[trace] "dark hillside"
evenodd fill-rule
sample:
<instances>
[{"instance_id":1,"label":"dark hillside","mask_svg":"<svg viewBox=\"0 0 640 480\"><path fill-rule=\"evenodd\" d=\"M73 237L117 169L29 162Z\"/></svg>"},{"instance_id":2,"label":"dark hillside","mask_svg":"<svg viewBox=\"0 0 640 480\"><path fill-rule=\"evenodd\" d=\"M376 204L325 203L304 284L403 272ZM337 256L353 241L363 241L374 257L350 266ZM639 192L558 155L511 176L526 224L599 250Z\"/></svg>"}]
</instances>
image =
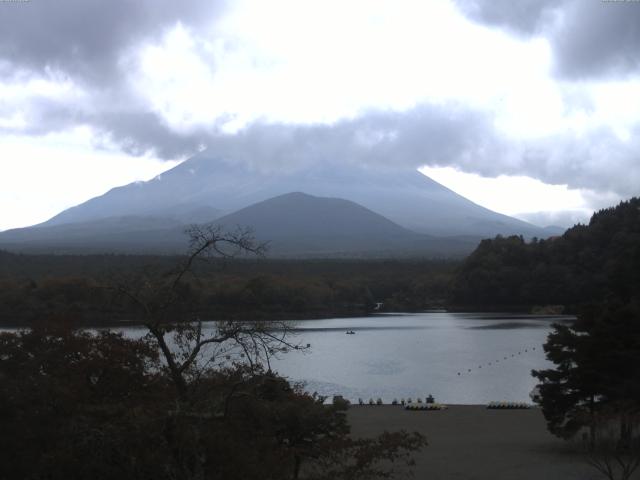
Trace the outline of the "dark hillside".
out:
<instances>
[{"instance_id":1,"label":"dark hillside","mask_svg":"<svg viewBox=\"0 0 640 480\"><path fill-rule=\"evenodd\" d=\"M499 237L489 240L484 240L462 265L455 280L453 298L454 304L473 306L502 306L561 305L572 306L614 298L626 303L640 295L640 198L633 198L614 207L601 210L593 215L588 225L576 225L560 237L527 242L521 237Z\"/></svg>"},{"instance_id":2,"label":"dark hillside","mask_svg":"<svg viewBox=\"0 0 640 480\"><path fill-rule=\"evenodd\" d=\"M416 233L400 226L385 217L354 202L345 199L318 197L298 192L293 192L256 203L215 221L227 230L246 225L251 227L258 241L269 241L269 256L293 256L297 255L312 256L355 256L362 255L386 257L405 256L409 255L438 257L466 255L477 242L455 238L443 239Z\"/></svg>"}]
</instances>

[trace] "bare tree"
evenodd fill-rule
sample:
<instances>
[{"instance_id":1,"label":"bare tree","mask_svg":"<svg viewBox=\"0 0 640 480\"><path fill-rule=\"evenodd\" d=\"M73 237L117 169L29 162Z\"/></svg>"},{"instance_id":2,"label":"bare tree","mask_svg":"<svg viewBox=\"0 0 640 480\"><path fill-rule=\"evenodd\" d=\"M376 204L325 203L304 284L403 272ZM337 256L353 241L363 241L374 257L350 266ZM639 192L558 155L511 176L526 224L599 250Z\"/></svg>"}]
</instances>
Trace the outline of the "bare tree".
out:
<instances>
[{"instance_id":1,"label":"bare tree","mask_svg":"<svg viewBox=\"0 0 640 480\"><path fill-rule=\"evenodd\" d=\"M195 270L196 264L210 257L229 258L244 255L263 256L267 245L257 243L250 229L239 228L231 233L216 225L193 225L186 232L190 240L189 252L183 262L171 271L163 274L148 271L127 282L121 282L114 288L121 295L127 298L137 306L142 318L141 322L148 330L149 335L157 342L179 397L185 399L188 393L189 379L199 374L199 361L204 360L208 363L222 360L229 362L236 360L246 363L251 367L266 366L270 370L270 358L278 353L306 348L289 340L290 328L285 322L245 321L218 321L208 328L203 328L203 322L193 305L190 282L198 280Z\"/></svg>"},{"instance_id":2,"label":"bare tree","mask_svg":"<svg viewBox=\"0 0 640 480\"><path fill-rule=\"evenodd\" d=\"M595 414L592 418L590 427L591 435L585 434L583 440L587 463L610 480L629 480L640 465L640 414L637 410L627 405L615 405Z\"/></svg>"}]
</instances>

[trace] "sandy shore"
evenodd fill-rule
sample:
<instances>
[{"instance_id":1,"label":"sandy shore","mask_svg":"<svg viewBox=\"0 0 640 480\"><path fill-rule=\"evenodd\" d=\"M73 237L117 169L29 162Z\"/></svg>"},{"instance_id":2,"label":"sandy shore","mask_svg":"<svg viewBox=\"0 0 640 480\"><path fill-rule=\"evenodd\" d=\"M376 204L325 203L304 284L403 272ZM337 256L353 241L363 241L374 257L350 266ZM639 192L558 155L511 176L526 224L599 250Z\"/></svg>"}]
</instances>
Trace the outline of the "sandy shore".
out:
<instances>
[{"instance_id":1,"label":"sandy shore","mask_svg":"<svg viewBox=\"0 0 640 480\"><path fill-rule=\"evenodd\" d=\"M429 446L415 456L416 466L414 471L416 479L442 480L459 479L525 480L594 480L603 478L591 467L587 466L583 459L570 445L548 433L543 416L539 409L523 410L489 410L482 406L452 406L446 411L407 411L398 406L351 406L348 416L354 435L367 437L386 431L396 431L401 429L420 432L428 438Z\"/></svg>"}]
</instances>

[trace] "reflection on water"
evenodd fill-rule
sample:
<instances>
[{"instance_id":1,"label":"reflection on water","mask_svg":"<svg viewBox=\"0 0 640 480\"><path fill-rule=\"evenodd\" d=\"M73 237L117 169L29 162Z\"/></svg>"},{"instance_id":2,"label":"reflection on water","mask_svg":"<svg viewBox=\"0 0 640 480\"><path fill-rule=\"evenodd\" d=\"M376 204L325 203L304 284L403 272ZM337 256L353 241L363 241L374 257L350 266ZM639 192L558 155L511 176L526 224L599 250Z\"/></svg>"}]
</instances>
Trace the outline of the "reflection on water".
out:
<instances>
[{"instance_id":1,"label":"reflection on water","mask_svg":"<svg viewBox=\"0 0 640 480\"><path fill-rule=\"evenodd\" d=\"M437 401L461 404L486 403L493 400L529 401L528 395L536 381L530 376L531 369L548 368L542 347L552 323L570 321L573 317L555 316L429 312L420 314L381 315L372 317L302 321L294 323L299 343L311 343L311 352L291 352L272 363L274 369L293 380L306 382L307 389L325 395L341 394L353 401L381 397L387 402L395 398L435 396ZM345 335L345 331L354 331L356 335Z\"/></svg>"},{"instance_id":2,"label":"reflection on water","mask_svg":"<svg viewBox=\"0 0 640 480\"><path fill-rule=\"evenodd\" d=\"M366 400L381 397L386 403L394 399L424 397L431 393L438 401L453 404L483 404L493 401L529 401L529 393L536 383L530 374L532 369L549 368L542 347L553 322L570 322L574 317L562 316L456 313L435 311L417 314L388 314L357 318L346 318L289 322L295 333L294 342L312 347L307 351L292 351L272 361L273 369L295 382L304 382L308 391L330 396L340 394L354 402L360 397ZM127 336L138 337L147 333L144 328L123 328ZM205 323L205 329L214 328L212 323Z\"/></svg>"},{"instance_id":3,"label":"reflection on water","mask_svg":"<svg viewBox=\"0 0 640 480\"><path fill-rule=\"evenodd\" d=\"M390 325L379 325L381 326L374 325L370 326L361 326L348 329L350 331L363 331L386 330L422 330L432 328L430 325L424 325L406 326L400 325L396 326ZM345 327L300 327L294 324L292 331L297 333L316 332L325 332L336 331L345 333Z\"/></svg>"},{"instance_id":4,"label":"reflection on water","mask_svg":"<svg viewBox=\"0 0 640 480\"><path fill-rule=\"evenodd\" d=\"M498 322L486 325L474 326L466 327L472 329L488 330L503 329L511 329L534 328L541 328L548 329L548 323L536 323L521 320L513 322Z\"/></svg>"}]
</instances>

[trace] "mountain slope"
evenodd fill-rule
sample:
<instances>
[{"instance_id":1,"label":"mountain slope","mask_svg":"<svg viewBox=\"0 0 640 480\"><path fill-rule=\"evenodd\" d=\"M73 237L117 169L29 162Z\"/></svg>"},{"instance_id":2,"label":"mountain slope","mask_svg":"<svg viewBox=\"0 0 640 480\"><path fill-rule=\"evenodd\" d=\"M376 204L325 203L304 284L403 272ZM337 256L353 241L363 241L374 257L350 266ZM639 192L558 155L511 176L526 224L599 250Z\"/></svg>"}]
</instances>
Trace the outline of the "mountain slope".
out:
<instances>
[{"instance_id":1,"label":"mountain slope","mask_svg":"<svg viewBox=\"0 0 640 480\"><path fill-rule=\"evenodd\" d=\"M141 216L123 216L57 225L46 225L10 230L0 233L0 247L22 252L91 253L114 252L160 252L172 253L185 250L184 246L179 251L177 247L185 243L183 231L186 225L176 219L165 217Z\"/></svg>"},{"instance_id":2,"label":"mountain slope","mask_svg":"<svg viewBox=\"0 0 640 480\"><path fill-rule=\"evenodd\" d=\"M237 225L251 225L258 241L268 241L270 253L278 255L297 255L356 254L361 253L376 254L419 254L446 255L470 252L469 242L455 241L442 242L429 236L418 234L399 226L388 219L356 203L344 199L316 197L298 192L279 196L250 206L215 221L229 230Z\"/></svg>"},{"instance_id":3,"label":"mountain slope","mask_svg":"<svg viewBox=\"0 0 640 480\"><path fill-rule=\"evenodd\" d=\"M269 255L290 257L397 256L417 255L434 257L457 256L469 253L480 239L444 239L415 233L360 205L344 199L315 197L302 193L289 193L254 204L214 221L229 231L239 227L252 227L257 241L269 243ZM187 249L186 225L156 217L130 216L56 225L48 225L0 233L0 247L25 252L89 253L110 252L181 253Z\"/></svg>"},{"instance_id":4,"label":"mountain slope","mask_svg":"<svg viewBox=\"0 0 640 480\"><path fill-rule=\"evenodd\" d=\"M297 191L317 196L339 198L353 201L384 216L403 227L422 233L440 236L462 235L481 236L520 234L527 236L545 236L544 230L533 225L486 209L466 199L413 169L374 168L346 163L320 163L316 166L289 171L263 171L253 167L216 158L213 153L203 152L148 182L138 182L114 189L105 194L65 211L48 221L44 225L58 225L124 215L142 215L163 216L165 211L179 209L217 208L228 213L258 202L293 191Z\"/></svg>"},{"instance_id":5,"label":"mountain slope","mask_svg":"<svg viewBox=\"0 0 640 480\"><path fill-rule=\"evenodd\" d=\"M454 301L459 305L472 305L492 308L496 306L559 305L572 306L574 311L581 305L620 301L623 305L635 301L640 304L640 198L633 198L614 207L601 210L593 214L588 225L577 224L560 236L537 242L526 242L518 237L499 238L483 240L459 269L453 289Z\"/></svg>"}]
</instances>

